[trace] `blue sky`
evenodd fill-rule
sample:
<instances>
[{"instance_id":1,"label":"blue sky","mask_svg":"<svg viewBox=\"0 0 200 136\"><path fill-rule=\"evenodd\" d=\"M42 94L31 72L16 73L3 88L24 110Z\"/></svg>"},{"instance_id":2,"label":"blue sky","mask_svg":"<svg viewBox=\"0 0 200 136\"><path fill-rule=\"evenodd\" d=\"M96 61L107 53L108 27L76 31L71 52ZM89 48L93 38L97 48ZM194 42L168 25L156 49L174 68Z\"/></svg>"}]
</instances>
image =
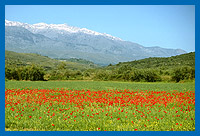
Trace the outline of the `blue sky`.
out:
<instances>
[{"instance_id":1,"label":"blue sky","mask_svg":"<svg viewBox=\"0 0 200 136\"><path fill-rule=\"evenodd\" d=\"M103 33L107 33L120 38L127 41L135 42L147 47L154 46L159 46L165 48L171 48L175 49L179 48L184 50L188 52L195 51L195 6L191 5L55 5L7 5L5 8L5 19L12 21L17 21L32 24L42 22L46 23L61 24L65 23L69 25L88 29Z\"/></svg>"}]
</instances>

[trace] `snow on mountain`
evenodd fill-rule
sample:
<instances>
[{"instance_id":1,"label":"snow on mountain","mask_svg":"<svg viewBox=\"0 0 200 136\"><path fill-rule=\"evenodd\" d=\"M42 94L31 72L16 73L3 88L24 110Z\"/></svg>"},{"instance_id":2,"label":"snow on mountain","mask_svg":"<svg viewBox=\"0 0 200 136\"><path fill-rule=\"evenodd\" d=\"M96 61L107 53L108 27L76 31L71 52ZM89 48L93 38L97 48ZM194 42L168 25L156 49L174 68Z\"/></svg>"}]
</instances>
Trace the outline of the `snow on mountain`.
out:
<instances>
[{"instance_id":1,"label":"snow on mountain","mask_svg":"<svg viewBox=\"0 0 200 136\"><path fill-rule=\"evenodd\" d=\"M139 44L131 42L121 40L120 38L115 37L108 34L96 32L85 28L81 28L70 26L66 24L48 24L44 23L30 24L12 21L5 20L5 49L10 51L32 53L36 53L53 58L80 58L88 60L101 65L115 64L119 62L131 61L151 57L168 57L186 53L184 50L178 49L169 49L158 47L145 47Z\"/></svg>"},{"instance_id":2,"label":"snow on mountain","mask_svg":"<svg viewBox=\"0 0 200 136\"><path fill-rule=\"evenodd\" d=\"M49 24L43 23L31 24L33 25L25 23L24 23L13 21L11 21L5 20L5 26L14 26L23 27L34 33L38 33L42 31L43 30L55 30L53 31L57 30L61 33L82 33L91 35L102 36L106 37L112 40L117 40L121 41L123 40L117 37L115 37L105 33L101 33L87 29L88 28L81 28L70 26L66 24Z\"/></svg>"},{"instance_id":3,"label":"snow on mountain","mask_svg":"<svg viewBox=\"0 0 200 136\"><path fill-rule=\"evenodd\" d=\"M12 21L5 20L5 26L22 26L26 23L23 23Z\"/></svg>"}]
</instances>

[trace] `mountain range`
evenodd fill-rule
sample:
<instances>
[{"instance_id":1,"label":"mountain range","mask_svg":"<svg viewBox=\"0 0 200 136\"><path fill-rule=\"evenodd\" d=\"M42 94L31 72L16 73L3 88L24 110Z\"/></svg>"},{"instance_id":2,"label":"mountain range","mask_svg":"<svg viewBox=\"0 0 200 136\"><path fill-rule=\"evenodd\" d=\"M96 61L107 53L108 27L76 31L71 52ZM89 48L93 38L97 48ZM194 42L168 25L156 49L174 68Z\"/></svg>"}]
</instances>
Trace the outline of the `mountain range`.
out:
<instances>
[{"instance_id":1,"label":"mountain range","mask_svg":"<svg viewBox=\"0 0 200 136\"><path fill-rule=\"evenodd\" d=\"M151 47L145 47L139 44L128 41L125 41L119 38L109 35L110 34L96 32L85 28L81 28L70 26L66 24L45 24L47 23L30 24L12 21L5 20L5 49L11 51L23 53L35 53L52 58L79 58L91 61L97 64L103 65L114 64L119 62L123 62L137 60L146 58L151 57L168 57L183 54L187 52L181 49L170 49L162 48L157 46Z\"/></svg>"}]
</instances>

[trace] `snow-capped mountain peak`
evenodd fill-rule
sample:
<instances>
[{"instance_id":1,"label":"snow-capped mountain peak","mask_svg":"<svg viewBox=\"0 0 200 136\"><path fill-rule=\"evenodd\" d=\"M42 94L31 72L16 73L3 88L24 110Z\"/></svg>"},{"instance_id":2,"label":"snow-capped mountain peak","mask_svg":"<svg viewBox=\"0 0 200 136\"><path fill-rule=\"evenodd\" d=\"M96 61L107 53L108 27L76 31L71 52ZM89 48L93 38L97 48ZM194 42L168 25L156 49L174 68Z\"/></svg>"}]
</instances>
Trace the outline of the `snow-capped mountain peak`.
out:
<instances>
[{"instance_id":1,"label":"snow-capped mountain peak","mask_svg":"<svg viewBox=\"0 0 200 136\"><path fill-rule=\"evenodd\" d=\"M11 21L5 20L5 26L24 26L22 25L26 23L15 22L17 21Z\"/></svg>"},{"instance_id":2,"label":"snow-capped mountain peak","mask_svg":"<svg viewBox=\"0 0 200 136\"><path fill-rule=\"evenodd\" d=\"M99 36L97 35L102 36L103 36L108 38L112 40L118 40L123 41L120 38L116 37L113 36L105 33L101 33L87 29L88 28L81 28L70 26L66 24L48 24L41 22L43 23L30 24L24 23L13 21L11 21L5 20L5 26L14 26L23 27L34 33L37 33L38 31L45 30L55 30L62 31L63 34L63 32L72 33L82 33L92 35Z\"/></svg>"},{"instance_id":3,"label":"snow-capped mountain peak","mask_svg":"<svg viewBox=\"0 0 200 136\"><path fill-rule=\"evenodd\" d=\"M163 57L172 56L184 53L186 52L182 50L168 49L157 47L145 47L136 43L124 41L111 35L90 30L86 28L82 28L70 26L66 24L49 24L43 23L31 24L11 21L5 20L5 49L10 51L32 53L36 53L53 58L80 58L92 61L98 64L107 65L111 63L114 64L125 61L129 61L151 57Z\"/></svg>"}]
</instances>

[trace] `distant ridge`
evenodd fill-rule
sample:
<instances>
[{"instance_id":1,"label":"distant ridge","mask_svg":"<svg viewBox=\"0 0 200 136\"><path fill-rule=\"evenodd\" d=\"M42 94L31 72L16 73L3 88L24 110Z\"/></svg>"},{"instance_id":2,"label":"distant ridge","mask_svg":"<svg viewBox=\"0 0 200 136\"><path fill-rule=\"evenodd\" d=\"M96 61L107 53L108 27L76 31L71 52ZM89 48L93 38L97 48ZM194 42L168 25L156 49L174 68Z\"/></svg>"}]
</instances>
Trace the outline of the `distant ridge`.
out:
<instances>
[{"instance_id":1,"label":"distant ridge","mask_svg":"<svg viewBox=\"0 0 200 136\"><path fill-rule=\"evenodd\" d=\"M129 61L142 59L150 57L168 57L186 53L183 49L169 49L158 47L145 47L136 43L125 41L119 38L112 36L108 34L96 32L85 28L81 28L70 26L66 24L48 24L44 23L30 24L12 21L5 20L5 46L6 50L18 52L29 53L35 53L52 58L79 58L91 61L97 64L104 65L112 64L116 64L120 62L124 62Z\"/></svg>"},{"instance_id":2,"label":"distant ridge","mask_svg":"<svg viewBox=\"0 0 200 136\"><path fill-rule=\"evenodd\" d=\"M195 68L195 52L191 52L189 53L183 54L175 56L169 57L152 57L139 60L138 60L127 62L118 63L118 64L112 66L112 68L117 68L125 65L128 66L133 67L139 69L143 69L147 68L158 69L167 70L171 68L178 67L188 66L194 68Z\"/></svg>"},{"instance_id":3,"label":"distant ridge","mask_svg":"<svg viewBox=\"0 0 200 136\"><path fill-rule=\"evenodd\" d=\"M38 65L42 67L46 70L50 70L54 69L63 62L60 60L52 59L46 56L42 56L38 54L30 53L18 53L11 51L7 51L6 49L5 54L5 64L10 65L22 66L31 65L33 64ZM71 60L62 60L65 62L66 66L67 69L76 70L84 70L94 68L98 68L99 66L91 62L85 60L73 59Z\"/></svg>"}]
</instances>

